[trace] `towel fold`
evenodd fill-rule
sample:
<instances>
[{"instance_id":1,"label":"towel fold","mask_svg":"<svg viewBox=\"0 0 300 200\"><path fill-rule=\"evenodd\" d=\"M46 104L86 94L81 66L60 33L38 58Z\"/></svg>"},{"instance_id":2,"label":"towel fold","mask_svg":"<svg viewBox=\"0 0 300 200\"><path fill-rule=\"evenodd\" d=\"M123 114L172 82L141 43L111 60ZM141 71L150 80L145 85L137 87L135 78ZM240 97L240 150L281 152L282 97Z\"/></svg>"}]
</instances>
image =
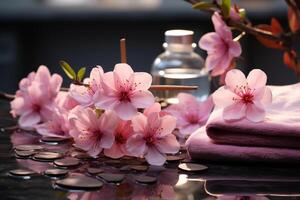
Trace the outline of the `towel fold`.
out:
<instances>
[{"instance_id":1,"label":"towel fold","mask_svg":"<svg viewBox=\"0 0 300 200\"><path fill-rule=\"evenodd\" d=\"M256 123L246 119L230 122L223 120L221 109L215 109L209 119L206 126L193 133L187 140L186 145L188 151L192 159L199 159L213 161L233 161L282 163L300 164L300 83L292 85L284 86L270 86L272 91L273 99L272 105L269 106L264 121Z\"/></svg>"},{"instance_id":2,"label":"towel fold","mask_svg":"<svg viewBox=\"0 0 300 200\"><path fill-rule=\"evenodd\" d=\"M255 162L283 163L296 164L300 164L300 149L277 148L267 147L253 147L232 145L222 144L216 144L208 137L206 133L205 128L202 128L193 133L189 138L186 143L186 147L189 153L190 157L194 160L204 160L216 162L232 161Z\"/></svg>"},{"instance_id":3,"label":"towel fold","mask_svg":"<svg viewBox=\"0 0 300 200\"><path fill-rule=\"evenodd\" d=\"M249 121L246 119L232 122L224 121L222 115L222 110L220 109L214 111L211 115L206 127L207 134L215 143L230 144L242 146L250 146L273 147L300 148L300 84L293 84L295 85L281 86L270 86L272 91L273 99L272 105L270 105L267 111L265 121L257 123Z\"/></svg>"}]
</instances>

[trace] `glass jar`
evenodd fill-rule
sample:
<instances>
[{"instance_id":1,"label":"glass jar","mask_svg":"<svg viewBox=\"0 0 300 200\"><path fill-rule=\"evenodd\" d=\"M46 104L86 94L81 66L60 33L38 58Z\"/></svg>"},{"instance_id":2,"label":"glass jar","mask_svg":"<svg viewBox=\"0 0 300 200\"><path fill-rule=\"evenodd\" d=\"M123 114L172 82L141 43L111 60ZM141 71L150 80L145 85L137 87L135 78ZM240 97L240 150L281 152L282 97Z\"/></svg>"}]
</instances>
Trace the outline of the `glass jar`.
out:
<instances>
[{"instance_id":1,"label":"glass jar","mask_svg":"<svg viewBox=\"0 0 300 200\"><path fill-rule=\"evenodd\" d=\"M193 41L194 32L187 30L170 30L165 32L165 42L163 46L166 50L156 58L153 64L151 72L153 76L153 84L170 85L181 85L198 86L198 90L182 91L159 91L154 93L157 97L165 99L167 103L173 104L178 102L178 99L176 98L177 94L181 92L185 92L190 93L197 97L198 100L203 101L208 97L210 90L210 78L208 72L204 67L204 61L201 56L194 52L196 45Z\"/></svg>"}]
</instances>

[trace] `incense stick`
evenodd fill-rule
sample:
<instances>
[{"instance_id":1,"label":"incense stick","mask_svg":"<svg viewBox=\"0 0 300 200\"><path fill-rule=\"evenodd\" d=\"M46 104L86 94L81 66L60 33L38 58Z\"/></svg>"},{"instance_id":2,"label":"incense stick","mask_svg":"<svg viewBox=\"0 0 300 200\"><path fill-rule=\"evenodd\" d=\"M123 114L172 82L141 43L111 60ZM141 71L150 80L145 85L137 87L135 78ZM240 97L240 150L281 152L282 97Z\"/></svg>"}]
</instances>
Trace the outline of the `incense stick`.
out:
<instances>
[{"instance_id":1,"label":"incense stick","mask_svg":"<svg viewBox=\"0 0 300 200\"><path fill-rule=\"evenodd\" d=\"M124 38L123 37L120 41L120 49L121 59L121 63L127 63L126 48L126 39Z\"/></svg>"}]
</instances>

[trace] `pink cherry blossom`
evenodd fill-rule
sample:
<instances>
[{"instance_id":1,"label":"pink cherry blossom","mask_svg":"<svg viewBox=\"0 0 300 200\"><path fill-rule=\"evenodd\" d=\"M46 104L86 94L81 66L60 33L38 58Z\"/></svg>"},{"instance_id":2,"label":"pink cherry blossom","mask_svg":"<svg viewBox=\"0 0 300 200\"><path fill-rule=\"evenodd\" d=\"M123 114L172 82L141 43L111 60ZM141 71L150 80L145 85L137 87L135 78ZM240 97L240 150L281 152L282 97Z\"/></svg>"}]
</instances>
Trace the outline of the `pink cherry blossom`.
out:
<instances>
[{"instance_id":1,"label":"pink cherry blossom","mask_svg":"<svg viewBox=\"0 0 300 200\"><path fill-rule=\"evenodd\" d=\"M212 17L213 24L216 32L211 32L206 34L200 39L199 44L200 48L206 50L208 55L206 59L206 66L210 72L212 70L211 76L217 76L223 74L230 65L233 58L240 56L241 52L241 47L238 42L233 40L232 33L228 26L225 23L218 12L215 12Z\"/></svg>"},{"instance_id":2,"label":"pink cherry blossom","mask_svg":"<svg viewBox=\"0 0 300 200\"><path fill-rule=\"evenodd\" d=\"M37 132L42 135L44 136L55 137L68 138L70 137L69 132L71 127L70 126L68 116L70 110L78 104L73 100L72 99L67 92L59 92L59 93L55 101L55 106L51 119L41 124L36 125L35 127Z\"/></svg>"},{"instance_id":3,"label":"pink cherry blossom","mask_svg":"<svg viewBox=\"0 0 300 200\"><path fill-rule=\"evenodd\" d=\"M165 113L166 112L177 118L177 126L176 126L179 130L180 133L179 136L184 137L188 136L206 123L209 117L214 105L211 97L209 97L206 101L202 102L198 102L196 98L192 95L185 93L181 93L179 94L178 95L179 102L178 104L174 104L165 109Z\"/></svg>"},{"instance_id":4,"label":"pink cherry blossom","mask_svg":"<svg viewBox=\"0 0 300 200\"><path fill-rule=\"evenodd\" d=\"M149 116L152 113L159 113L160 117L162 117L166 115L168 115L168 113L167 113L163 110L161 110L161 106L160 104L156 102L157 103L152 104L152 105L145 109L144 109L143 113L145 116Z\"/></svg>"},{"instance_id":5,"label":"pink cherry blossom","mask_svg":"<svg viewBox=\"0 0 300 200\"><path fill-rule=\"evenodd\" d=\"M152 94L148 89L150 88L152 82L152 78L150 74L142 72L134 72L130 66L124 63L122 64L117 64L115 67L113 72L108 72L103 75L102 83L103 91L99 93L98 97L95 104L98 107L107 110L114 110L122 120L130 120L137 112L137 108L146 108L154 103L154 98Z\"/></svg>"},{"instance_id":6,"label":"pink cherry blossom","mask_svg":"<svg viewBox=\"0 0 300 200\"><path fill-rule=\"evenodd\" d=\"M175 128L176 124L176 118L168 115L161 117L158 112L153 112L146 116L146 115L140 113L132 118L132 123L134 131L134 135L129 138L127 144L127 149L130 154L134 156L144 156L148 162L152 165L163 165L166 160L166 153L176 154L179 150L180 146L176 138L172 133Z\"/></svg>"},{"instance_id":7,"label":"pink cherry blossom","mask_svg":"<svg viewBox=\"0 0 300 200\"><path fill-rule=\"evenodd\" d=\"M119 158L126 155L129 155L128 151L127 153L126 144L128 139L133 133L133 129L131 123L131 121L124 121L120 120L117 127L114 132L115 140L115 141L111 148L107 149L104 150L104 154L109 157L114 158Z\"/></svg>"},{"instance_id":8,"label":"pink cherry blossom","mask_svg":"<svg viewBox=\"0 0 300 200\"><path fill-rule=\"evenodd\" d=\"M75 146L86 151L90 156L96 157L103 150L101 149L106 149L111 148L114 142L115 137L114 132L118 124L118 118L116 114L112 111L105 111L99 118L96 113L93 109L89 108L85 108L81 106L77 106L70 112L69 117L70 122L72 129L69 134L74 138Z\"/></svg>"},{"instance_id":9,"label":"pink cherry blossom","mask_svg":"<svg viewBox=\"0 0 300 200\"><path fill-rule=\"evenodd\" d=\"M89 85L89 87L85 86L71 84L70 89L70 96L76 100L80 105L85 106L92 106L94 105L94 101L96 97L102 88L101 81L103 73L104 73L102 67L98 66L94 68L93 68L90 74L89 78L84 79L84 83Z\"/></svg>"},{"instance_id":10,"label":"pink cherry blossom","mask_svg":"<svg viewBox=\"0 0 300 200\"><path fill-rule=\"evenodd\" d=\"M37 124L41 122L45 121L51 117L52 112L55 99L60 89L62 82L62 78L57 74L51 75L47 67L43 66L40 66L36 73L30 73L27 78L22 79L19 85L20 89L16 93L16 97L11 103L11 112L14 117L20 116L19 121L19 125L23 128L33 128Z\"/></svg>"},{"instance_id":11,"label":"pink cherry blossom","mask_svg":"<svg viewBox=\"0 0 300 200\"><path fill-rule=\"evenodd\" d=\"M267 78L266 74L261 70L257 69L253 69L249 74L247 78L245 76L240 70L234 69L227 72L225 79L225 86L220 87L213 95L213 100L216 106L224 108L223 113L223 118L226 120L239 120L245 118L253 122L259 122L263 120L265 116L266 110L267 105L271 104L272 100L272 94L270 88L266 87Z\"/></svg>"}]
</instances>

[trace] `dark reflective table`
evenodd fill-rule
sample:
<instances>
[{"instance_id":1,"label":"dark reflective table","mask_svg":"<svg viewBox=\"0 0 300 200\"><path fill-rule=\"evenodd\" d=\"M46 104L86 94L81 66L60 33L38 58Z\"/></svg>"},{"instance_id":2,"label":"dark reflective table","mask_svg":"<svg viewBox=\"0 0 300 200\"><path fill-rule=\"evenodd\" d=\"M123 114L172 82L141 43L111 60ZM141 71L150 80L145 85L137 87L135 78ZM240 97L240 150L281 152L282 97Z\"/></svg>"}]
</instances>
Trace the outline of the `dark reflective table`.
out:
<instances>
[{"instance_id":1,"label":"dark reflective table","mask_svg":"<svg viewBox=\"0 0 300 200\"><path fill-rule=\"evenodd\" d=\"M277 166L258 164L249 165L220 163L221 164L201 163L208 167L208 169L195 173L185 172L178 169L179 162L190 162L187 160L167 162L165 166L159 167L147 166L143 160L129 157L122 159L115 160L106 158L103 155L96 159L92 159L73 147L68 141L60 142L42 142L40 137L35 133L26 132L15 129L16 121L11 118L9 114L9 106L7 102L0 102L0 199L6 200L15 199L25 200L46 199L60 200L65 199L77 200L120 199L124 200L131 199L139 200L154 199L167 199L190 200L197 199L212 200L216 199L221 200L237 200L300 199L300 170L298 166ZM88 172L88 168L97 168L106 173L114 174L116 173L125 175L124 180L120 183L109 183L104 180L100 180L105 183L100 189L94 190L77 190L70 188L66 189L55 184L56 181L67 177L82 176L90 177L94 179L100 179L96 175ZM35 160L33 156L21 157L17 155L14 148L25 144L36 144L41 146L48 151L60 153L65 157L75 157L80 158L80 164L69 168L60 167L54 164L53 161L47 161ZM62 168L67 169L69 175L59 178L55 178L44 175L45 170L53 168ZM25 178L11 175L9 171L15 169L29 169L36 173ZM134 177L139 175L146 175L158 178L157 182L153 184L140 183L135 181ZM129 166L138 166L136 170Z\"/></svg>"}]
</instances>

